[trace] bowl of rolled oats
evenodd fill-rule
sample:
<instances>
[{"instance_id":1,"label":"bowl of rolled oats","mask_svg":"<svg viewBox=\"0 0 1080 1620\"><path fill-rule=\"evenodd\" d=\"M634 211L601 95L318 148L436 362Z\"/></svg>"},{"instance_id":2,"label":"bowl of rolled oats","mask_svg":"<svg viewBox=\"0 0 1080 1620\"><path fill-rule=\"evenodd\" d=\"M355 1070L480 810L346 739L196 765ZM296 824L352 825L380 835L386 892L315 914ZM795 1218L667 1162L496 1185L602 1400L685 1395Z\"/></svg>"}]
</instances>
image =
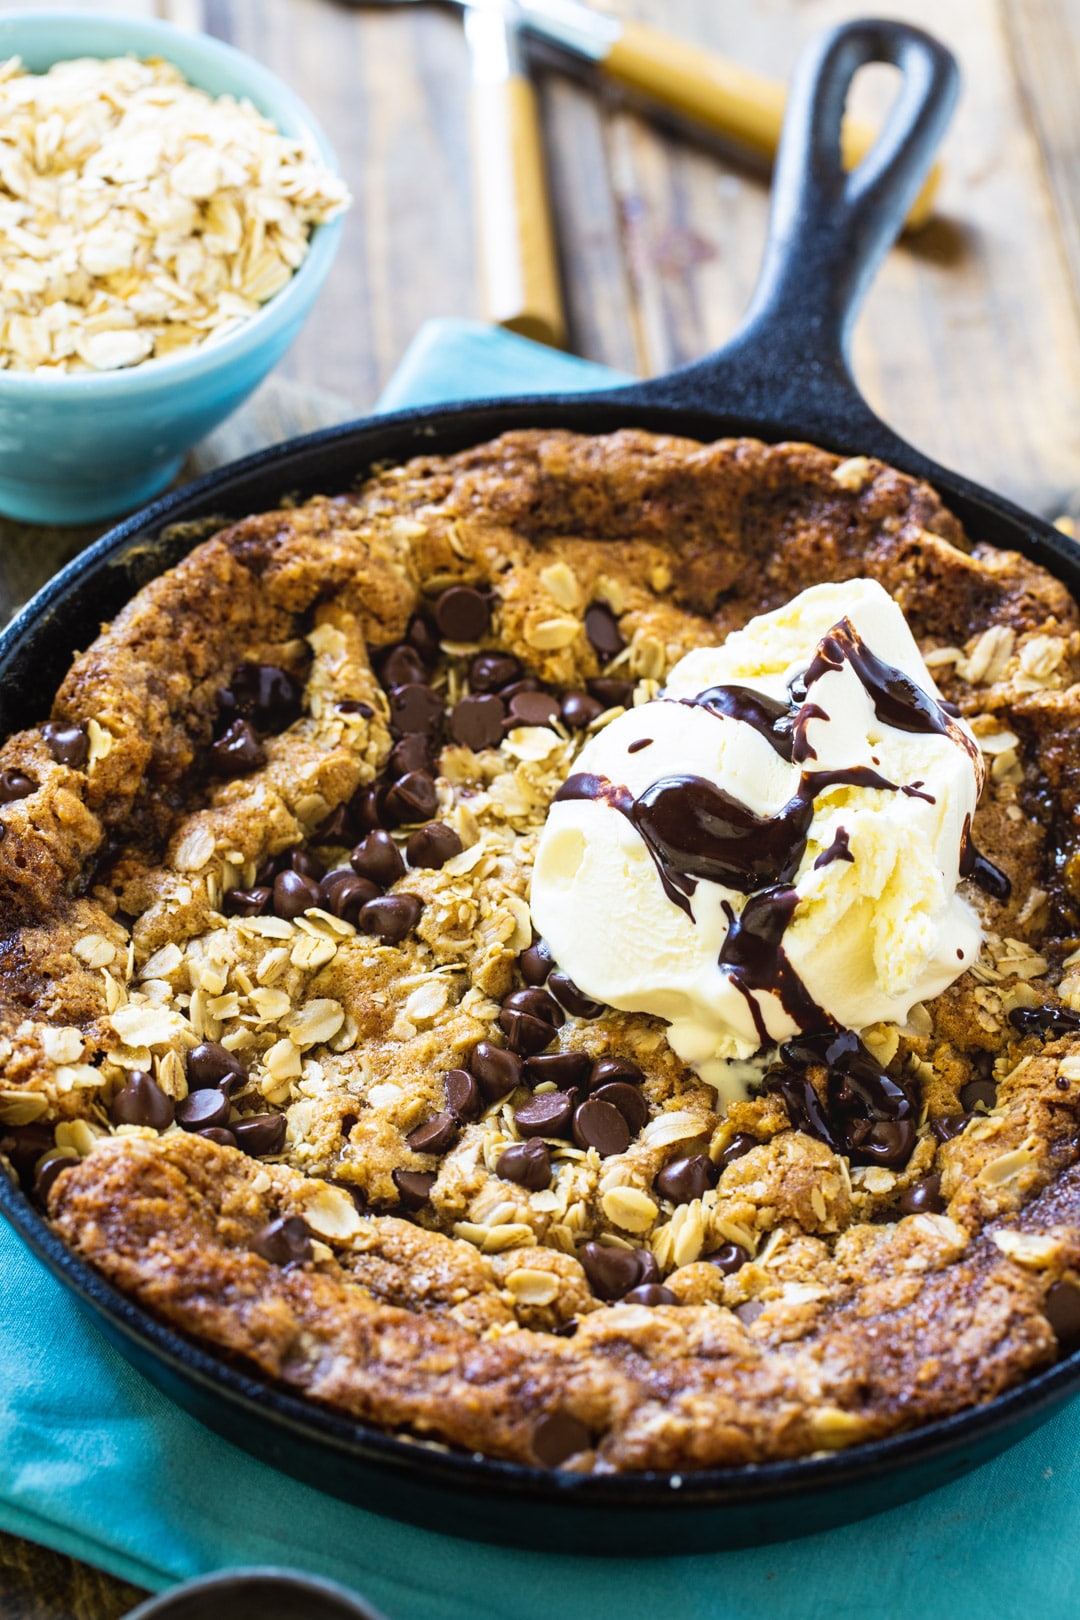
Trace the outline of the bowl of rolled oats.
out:
<instances>
[{"instance_id":1,"label":"bowl of rolled oats","mask_svg":"<svg viewBox=\"0 0 1080 1620\"><path fill-rule=\"evenodd\" d=\"M31 522L82 523L132 509L169 485L190 447L234 410L269 372L296 336L332 266L349 197L327 140L299 97L258 63L212 38L159 23L51 10L0 17L0 512Z\"/></svg>"}]
</instances>

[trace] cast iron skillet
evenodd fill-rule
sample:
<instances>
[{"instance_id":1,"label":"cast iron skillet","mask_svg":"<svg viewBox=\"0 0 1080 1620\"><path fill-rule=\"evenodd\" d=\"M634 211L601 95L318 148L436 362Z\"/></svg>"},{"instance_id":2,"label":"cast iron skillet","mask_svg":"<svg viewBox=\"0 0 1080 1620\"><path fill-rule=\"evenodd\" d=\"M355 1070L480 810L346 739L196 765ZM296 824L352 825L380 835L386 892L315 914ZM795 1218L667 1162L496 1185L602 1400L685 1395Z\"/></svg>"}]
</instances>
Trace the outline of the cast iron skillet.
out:
<instances>
[{"instance_id":1,"label":"cast iron skillet","mask_svg":"<svg viewBox=\"0 0 1080 1620\"><path fill-rule=\"evenodd\" d=\"M842 453L874 455L934 484L974 538L1022 551L1080 593L1080 551L1049 525L925 459L874 416L854 385L848 361L849 336L862 295L918 190L954 104L959 76L949 52L922 32L895 22L864 21L841 27L813 43L797 69L775 180L771 229L760 281L744 325L721 353L655 381L588 395L522 398L410 411L312 434L225 468L144 509L106 535L46 586L0 637L0 733L40 722L76 648L85 646L140 586L176 562L194 543L176 524L271 509L286 495L347 490L373 462L452 452L516 427L562 427L596 434L631 425L706 440L733 435L811 441ZM0 1209L85 1308L101 1331L150 1379L209 1427L276 1466L347 1499L445 1532L542 1548L618 1554L702 1550L784 1538L865 1516L966 1473L1041 1423L1080 1386L1080 1357L1066 1359L991 1403L898 1437L833 1455L692 1474L591 1477L502 1463L364 1427L252 1378L171 1331L109 1285L63 1246L20 1192L0 1178ZM838 132L845 96L856 70L878 60L902 69L902 89L878 145L853 175L845 177L838 160Z\"/></svg>"}]
</instances>

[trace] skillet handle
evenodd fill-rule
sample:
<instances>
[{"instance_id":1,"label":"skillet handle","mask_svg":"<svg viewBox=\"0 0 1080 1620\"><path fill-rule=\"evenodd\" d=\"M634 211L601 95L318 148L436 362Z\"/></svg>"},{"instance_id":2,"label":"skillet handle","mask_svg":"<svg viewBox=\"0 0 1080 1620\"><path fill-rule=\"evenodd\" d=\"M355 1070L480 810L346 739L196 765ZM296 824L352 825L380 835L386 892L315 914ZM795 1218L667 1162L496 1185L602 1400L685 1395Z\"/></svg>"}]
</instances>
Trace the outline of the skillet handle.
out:
<instances>
[{"instance_id":1,"label":"skillet handle","mask_svg":"<svg viewBox=\"0 0 1080 1620\"><path fill-rule=\"evenodd\" d=\"M829 30L808 45L795 69L774 178L769 233L758 282L744 321L730 342L714 355L645 385L648 397L718 411L822 442L850 443L870 435L866 453L890 453L900 442L864 402L850 371L850 338L861 302L877 268L899 232L929 170L958 94L959 75L955 59L941 43L917 28L892 20L859 20ZM841 162L840 128L847 93L858 69L873 62L893 63L902 71L902 85L882 132L865 159L849 174Z\"/></svg>"}]
</instances>

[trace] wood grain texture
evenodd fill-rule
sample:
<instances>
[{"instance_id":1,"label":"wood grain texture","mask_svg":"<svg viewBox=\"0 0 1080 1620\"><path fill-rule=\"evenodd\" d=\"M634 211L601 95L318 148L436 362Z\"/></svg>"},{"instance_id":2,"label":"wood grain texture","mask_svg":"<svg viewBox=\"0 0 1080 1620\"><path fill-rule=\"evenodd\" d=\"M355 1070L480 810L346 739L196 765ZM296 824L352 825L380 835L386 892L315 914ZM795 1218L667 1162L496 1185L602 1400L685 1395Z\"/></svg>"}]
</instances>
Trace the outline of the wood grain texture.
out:
<instances>
[{"instance_id":1,"label":"wood grain texture","mask_svg":"<svg viewBox=\"0 0 1080 1620\"><path fill-rule=\"evenodd\" d=\"M876 409L927 452L1048 515L1080 508L1080 113L1074 82L1080 43L1080 0L895 0L889 11L939 33L956 51L964 71L964 95L945 147L946 171L936 223L892 253L870 294L854 340L856 373ZM207 469L257 446L368 409L423 319L479 314L467 121L468 65L459 16L447 5L351 5L342 0L67 0L67 4L125 15L156 15L221 36L269 65L318 111L355 195L340 254L310 323L274 379L193 455L188 472ZM547 66L537 73L572 349L626 371L653 374L701 355L732 333L752 289L767 223L767 184L758 167L698 134L674 133L613 91ZM725 6L712 0L609 0L612 9L743 61L758 72L784 78L811 32L866 10L861 0L767 0ZM0 1620L112 1620L136 1601L134 1590L26 1543L0 1536ZM0 619L91 537L92 530L44 531L0 522ZM856 112L879 116L892 82L886 70L864 74L852 99Z\"/></svg>"}]
</instances>

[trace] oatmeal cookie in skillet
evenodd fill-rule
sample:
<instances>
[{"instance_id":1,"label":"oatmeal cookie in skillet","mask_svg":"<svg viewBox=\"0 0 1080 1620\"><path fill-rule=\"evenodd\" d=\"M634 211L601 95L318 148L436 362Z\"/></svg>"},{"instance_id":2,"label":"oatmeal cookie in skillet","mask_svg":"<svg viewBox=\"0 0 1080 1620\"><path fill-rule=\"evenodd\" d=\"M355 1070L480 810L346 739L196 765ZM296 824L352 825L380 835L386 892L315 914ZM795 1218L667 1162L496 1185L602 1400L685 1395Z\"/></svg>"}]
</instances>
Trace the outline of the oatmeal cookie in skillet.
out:
<instances>
[{"instance_id":1,"label":"oatmeal cookie in skillet","mask_svg":"<svg viewBox=\"0 0 1080 1620\"><path fill-rule=\"evenodd\" d=\"M1018 556L971 544L931 490L876 462L741 439L709 445L629 431L602 437L535 431L375 473L356 493L244 518L143 589L72 667L44 725L9 738L0 751L0 1149L68 1244L141 1305L249 1369L362 1421L524 1463L608 1471L756 1462L852 1445L988 1400L1080 1341L1080 808L1080 614L1063 585ZM676 1054L665 1016L594 1001L534 934L530 882L546 823L583 750L659 694L676 664L823 582L875 581L901 609L942 695L934 726L970 737L983 792L966 838L962 894L981 942L941 993L850 1035L766 1040L733 1088Z\"/></svg>"}]
</instances>

